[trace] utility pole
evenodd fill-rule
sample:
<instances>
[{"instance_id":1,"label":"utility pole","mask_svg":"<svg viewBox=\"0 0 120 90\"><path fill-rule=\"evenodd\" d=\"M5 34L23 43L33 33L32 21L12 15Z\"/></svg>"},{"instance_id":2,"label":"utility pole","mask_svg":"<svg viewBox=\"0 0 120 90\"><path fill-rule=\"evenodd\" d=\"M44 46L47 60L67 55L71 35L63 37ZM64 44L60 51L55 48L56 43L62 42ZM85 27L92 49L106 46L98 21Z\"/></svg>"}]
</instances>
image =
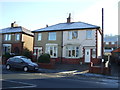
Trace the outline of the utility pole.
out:
<instances>
[{"instance_id":1,"label":"utility pole","mask_svg":"<svg viewBox=\"0 0 120 90\"><path fill-rule=\"evenodd\" d=\"M102 7L102 39L101 43L102 41L101 46L101 54L103 60L104 48L104 9Z\"/></svg>"}]
</instances>

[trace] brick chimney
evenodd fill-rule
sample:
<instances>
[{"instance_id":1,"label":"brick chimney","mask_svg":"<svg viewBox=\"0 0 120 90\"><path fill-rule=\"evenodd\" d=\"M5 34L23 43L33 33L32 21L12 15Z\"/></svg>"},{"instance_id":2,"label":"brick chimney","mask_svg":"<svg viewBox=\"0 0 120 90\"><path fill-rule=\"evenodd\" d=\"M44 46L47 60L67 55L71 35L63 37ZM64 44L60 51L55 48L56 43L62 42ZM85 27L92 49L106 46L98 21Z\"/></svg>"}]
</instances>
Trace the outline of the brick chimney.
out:
<instances>
[{"instance_id":1,"label":"brick chimney","mask_svg":"<svg viewBox=\"0 0 120 90\"><path fill-rule=\"evenodd\" d=\"M69 13L69 17L67 19L67 23L70 23L71 21L71 13Z\"/></svg>"},{"instance_id":2,"label":"brick chimney","mask_svg":"<svg viewBox=\"0 0 120 90\"><path fill-rule=\"evenodd\" d=\"M13 22L15 23L11 23L11 27L17 27L18 25L17 26L16 21Z\"/></svg>"}]
</instances>

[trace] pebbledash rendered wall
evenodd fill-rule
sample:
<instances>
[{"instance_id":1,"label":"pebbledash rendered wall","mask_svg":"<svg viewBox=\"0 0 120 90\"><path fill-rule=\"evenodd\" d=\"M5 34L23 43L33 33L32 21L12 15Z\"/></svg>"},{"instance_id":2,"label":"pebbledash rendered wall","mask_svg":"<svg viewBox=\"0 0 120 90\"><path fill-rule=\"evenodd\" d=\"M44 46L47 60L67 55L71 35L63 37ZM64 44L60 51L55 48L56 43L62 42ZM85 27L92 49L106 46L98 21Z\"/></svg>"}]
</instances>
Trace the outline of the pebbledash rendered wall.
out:
<instances>
[{"instance_id":1,"label":"pebbledash rendered wall","mask_svg":"<svg viewBox=\"0 0 120 90\"><path fill-rule=\"evenodd\" d=\"M99 52L98 51L97 45L98 42L95 40L99 40L98 39L96 32L98 30L94 29L89 29L87 30L92 30L92 39L86 39L86 32L87 28L86 30L78 30L78 39L69 40L68 37L68 31L64 31L63 34L63 52L62 57L63 55L62 59L62 63L75 64L80 64L80 62L85 63L85 49L88 48L89 48L91 52L91 56L90 57L92 62L98 63L99 61L98 57L97 59L98 55L98 54L99 53L100 53L100 50ZM80 54L81 53L79 58L67 58L66 55L66 46L68 45L75 45L79 46L80 50ZM93 58L92 55L92 49L96 49L97 54L96 52L96 55L97 56Z\"/></svg>"}]
</instances>

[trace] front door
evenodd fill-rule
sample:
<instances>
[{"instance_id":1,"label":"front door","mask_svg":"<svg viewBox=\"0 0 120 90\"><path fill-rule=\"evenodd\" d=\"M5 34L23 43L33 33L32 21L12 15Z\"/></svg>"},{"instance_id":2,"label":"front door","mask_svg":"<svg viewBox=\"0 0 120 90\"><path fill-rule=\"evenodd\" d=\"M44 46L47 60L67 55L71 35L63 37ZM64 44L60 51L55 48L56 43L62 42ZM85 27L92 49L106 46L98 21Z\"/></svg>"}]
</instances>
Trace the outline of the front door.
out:
<instances>
[{"instance_id":1,"label":"front door","mask_svg":"<svg viewBox=\"0 0 120 90\"><path fill-rule=\"evenodd\" d=\"M85 63L90 63L90 58L91 52L90 54L90 49L85 49Z\"/></svg>"}]
</instances>

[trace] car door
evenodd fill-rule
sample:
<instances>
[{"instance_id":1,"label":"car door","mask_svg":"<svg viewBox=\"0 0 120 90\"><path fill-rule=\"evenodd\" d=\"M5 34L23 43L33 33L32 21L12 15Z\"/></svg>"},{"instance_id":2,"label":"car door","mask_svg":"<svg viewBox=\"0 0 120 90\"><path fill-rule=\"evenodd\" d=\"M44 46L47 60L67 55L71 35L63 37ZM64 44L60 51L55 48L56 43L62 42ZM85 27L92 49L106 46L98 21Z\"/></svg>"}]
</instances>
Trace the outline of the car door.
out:
<instances>
[{"instance_id":1,"label":"car door","mask_svg":"<svg viewBox=\"0 0 120 90\"><path fill-rule=\"evenodd\" d=\"M22 68L24 64L25 63L21 60L23 59L17 58L15 58L15 67L18 68Z\"/></svg>"}]
</instances>

